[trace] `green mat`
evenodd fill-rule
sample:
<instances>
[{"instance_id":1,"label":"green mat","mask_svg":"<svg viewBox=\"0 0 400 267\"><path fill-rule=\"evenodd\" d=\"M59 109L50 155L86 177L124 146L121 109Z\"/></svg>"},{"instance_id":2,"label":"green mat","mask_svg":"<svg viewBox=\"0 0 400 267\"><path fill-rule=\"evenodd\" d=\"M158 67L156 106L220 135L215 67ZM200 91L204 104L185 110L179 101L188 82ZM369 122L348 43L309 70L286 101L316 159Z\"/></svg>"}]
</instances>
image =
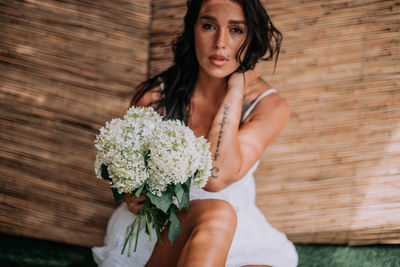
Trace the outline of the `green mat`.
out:
<instances>
[{"instance_id":1,"label":"green mat","mask_svg":"<svg viewBox=\"0 0 400 267\"><path fill-rule=\"evenodd\" d=\"M304 245L296 244L296 248L299 256L299 266L310 267L387 267L400 267L400 245L374 245L353 247L341 245Z\"/></svg>"},{"instance_id":2,"label":"green mat","mask_svg":"<svg viewBox=\"0 0 400 267\"><path fill-rule=\"evenodd\" d=\"M12 236L0 234L0 266L55 266L59 267L66 266L96 266L92 258L91 252L89 248L79 247L47 241ZM295 244L299 255L299 267L329 267L334 266L347 267L400 267L400 245L378 245L355 247L332 245L315 245Z\"/></svg>"}]
</instances>

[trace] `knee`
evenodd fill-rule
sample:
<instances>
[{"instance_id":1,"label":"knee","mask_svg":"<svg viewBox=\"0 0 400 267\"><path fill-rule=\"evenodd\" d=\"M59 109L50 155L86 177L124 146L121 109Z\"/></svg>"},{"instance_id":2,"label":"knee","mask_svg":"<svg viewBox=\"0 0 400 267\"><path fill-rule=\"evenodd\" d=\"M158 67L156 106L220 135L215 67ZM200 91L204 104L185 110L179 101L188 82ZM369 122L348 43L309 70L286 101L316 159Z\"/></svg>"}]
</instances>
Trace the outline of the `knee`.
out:
<instances>
[{"instance_id":1,"label":"knee","mask_svg":"<svg viewBox=\"0 0 400 267\"><path fill-rule=\"evenodd\" d=\"M236 213L234 209L230 203L224 200L218 199L206 199L202 200L201 207L202 211L197 219L198 219L199 224L205 224L214 228L217 228L224 231L225 230L230 232L234 232L236 228L237 220Z\"/></svg>"},{"instance_id":2,"label":"knee","mask_svg":"<svg viewBox=\"0 0 400 267\"><path fill-rule=\"evenodd\" d=\"M221 220L227 223L236 225L237 220L236 213L232 205L228 202L224 200L216 199L210 199L212 208L211 207L211 212L214 212L216 217L218 217L218 220Z\"/></svg>"}]
</instances>

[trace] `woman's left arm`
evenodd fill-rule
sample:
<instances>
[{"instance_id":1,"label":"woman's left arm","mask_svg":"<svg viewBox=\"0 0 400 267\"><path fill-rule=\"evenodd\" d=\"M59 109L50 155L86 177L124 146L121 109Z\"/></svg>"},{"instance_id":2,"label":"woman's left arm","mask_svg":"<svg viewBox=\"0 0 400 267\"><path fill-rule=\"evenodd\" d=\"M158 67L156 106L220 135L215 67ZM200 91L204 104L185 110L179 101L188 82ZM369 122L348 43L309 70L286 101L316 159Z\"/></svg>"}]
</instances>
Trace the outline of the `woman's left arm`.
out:
<instances>
[{"instance_id":1,"label":"woman's left arm","mask_svg":"<svg viewBox=\"0 0 400 267\"><path fill-rule=\"evenodd\" d=\"M228 91L215 117L208 135L208 140L210 143L210 150L212 153L213 166L212 173L204 189L213 192L219 191L243 177L262 155L267 146L278 134L282 129L289 117L290 112L287 103L277 94L273 94L269 95L260 101L252 112L250 118L239 128L241 116L243 97L247 86L244 80L250 80L246 72L246 79L243 74L235 73L230 78L228 84ZM249 86L262 86L263 91L269 88L262 80L257 78L256 82Z\"/></svg>"}]
</instances>

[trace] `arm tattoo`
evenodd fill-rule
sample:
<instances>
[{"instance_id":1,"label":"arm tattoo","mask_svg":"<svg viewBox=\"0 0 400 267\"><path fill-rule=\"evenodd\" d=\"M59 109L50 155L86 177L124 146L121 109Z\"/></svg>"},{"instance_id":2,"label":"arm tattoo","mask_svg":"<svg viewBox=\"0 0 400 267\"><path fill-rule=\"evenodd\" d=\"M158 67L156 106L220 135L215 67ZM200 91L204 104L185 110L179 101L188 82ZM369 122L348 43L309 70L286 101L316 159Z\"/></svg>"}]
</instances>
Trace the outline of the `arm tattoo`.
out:
<instances>
[{"instance_id":1,"label":"arm tattoo","mask_svg":"<svg viewBox=\"0 0 400 267\"><path fill-rule=\"evenodd\" d=\"M219 150L223 134L223 128L225 124L228 110L229 110L229 106L225 104L224 107L223 115L221 123L219 124L220 126L220 128L218 136L217 145L216 150L214 156L214 161L216 161L218 159L219 155Z\"/></svg>"},{"instance_id":2,"label":"arm tattoo","mask_svg":"<svg viewBox=\"0 0 400 267\"><path fill-rule=\"evenodd\" d=\"M213 167L211 170L211 177L214 178L218 178L218 176L219 168L217 167Z\"/></svg>"}]
</instances>

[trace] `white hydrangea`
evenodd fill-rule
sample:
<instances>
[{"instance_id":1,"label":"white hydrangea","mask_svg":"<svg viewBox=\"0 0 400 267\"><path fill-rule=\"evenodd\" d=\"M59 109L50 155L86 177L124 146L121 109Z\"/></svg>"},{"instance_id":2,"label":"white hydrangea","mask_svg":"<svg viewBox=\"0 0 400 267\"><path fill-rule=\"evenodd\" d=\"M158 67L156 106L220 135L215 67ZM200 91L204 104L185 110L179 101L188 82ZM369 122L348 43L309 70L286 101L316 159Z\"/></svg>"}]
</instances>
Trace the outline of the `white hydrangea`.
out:
<instances>
[{"instance_id":1,"label":"white hydrangea","mask_svg":"<svg viewBox=\"0 0 400 267\"><path fill-rule=\"evenodd\" d=\"M195 153L193 160L193 161L196 166L197 171L196 175L193 180L194 184L199 188L203 188L206 184L211 174L212 164L212 157L211 153L209 149L210 145L206 139L202 137L199 138L198 137L195 144L197 153Z\"/></svg>"},{"instance_id":2,"label":"white hydrangea","mask_svg":"<svg viewBox=\"0 0 400 267\"><path fill-rule=\"evenodd\" d=\"M119 193L128 193L133 191L146 181L148 177L148 172L145 165L144 155L148 150L149 137L151 139L155 126L162 121L161 117L151 108L141 108L130 108L125 115L123 119L113 119L100 129L100 134L96 137L95 146L98 151L95 162L95 168L96 176L101 178L101 169L102 163L108 167L109 176L112 180L111 186L117 189Z\"/></svg>"},{"instance_id":3,"label":"white hydrangea","mask_svg":"<svg viewBox=\"0 0 400 267\"><path fill-rule=\"evenodd\" d=\"M165 190L168 184L182 184L195 172L193 171L190 164L194 148L194 140L195 138L191 130L178 121L171 121L165 121L156 128L154 136L149 146L150 150L150 157L148 163L150 176L148 184L152 193L159 195Z\"/></svg>"},{"instance_id":4,"label":"white hydrangea","mask_svg":"<svg viewBox=\"0 0 400 267\"><path fill-rule=\"evenodd\" d=\"M142 185L148 178L148 173L146 169L145 164L144 155L139 152L135 152L131 153L123 150L121 154L117 153L120 156L115 157L114 161L108 167L109 175L113 182L111 186L117 189L119 193L128 193L133 191Z\"/></svg>"},{"instance_id":5,"label":"white hydrangea","mask_svg":"<svg viewBox=\"0 0 400 267\"><path fill-rule=\"evenodd\" d=\"M151 108L131 107L122 119L113 119L100 129L100 134L96 137L95 146L98 151L95 162L95 170L97 177L101 178L101 168L102 164L106 165L111 179L111 186L117 189L119 193L130 193L146 182L153 194L159 195L166 190L168 184L182 184L190 177L194 177L194 184L200 187L205 185L209 176L212 164L209 149L209 143L203 138L197 138L189 128L179 121L163 121L160 115ZM149 155L149 159L145 159L145 155ZM197 172L196 177L192 176Z\"/></svg>"},{"instance_id":6,"label":"white hydrangea","mask_svg":"<svg viewBox=\"0 0 400 267\"><path fill-rule=\"evenodd\" d=\"M162 121L162 118L153 108L149 107L135 107L133 106L129 108L124 116L124 119L133 118L141 118L147 120L151 120L155 122L156 123L158 123Z\"/></svg>"}]
</instances>

